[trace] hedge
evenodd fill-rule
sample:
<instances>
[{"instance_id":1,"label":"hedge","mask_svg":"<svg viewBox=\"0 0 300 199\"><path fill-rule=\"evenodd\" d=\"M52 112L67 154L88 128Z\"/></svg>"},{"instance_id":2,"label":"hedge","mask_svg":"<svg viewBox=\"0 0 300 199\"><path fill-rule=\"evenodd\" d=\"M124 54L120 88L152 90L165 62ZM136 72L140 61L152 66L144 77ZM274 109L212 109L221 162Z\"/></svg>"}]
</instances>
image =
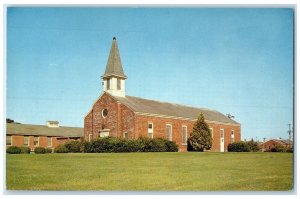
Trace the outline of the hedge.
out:
<instances>
[{"instance_id":1,"label":"hedge","mask_svg":"<svg viewBox=\"0 0 300 199\"><path fill-rule=\"evenodd\" d=\"M103 138L99 138L90 142L74 141L66 143L57 147L54 152L59 153L66 153L70 152L75 153L81 152L90 153L106 153L127 152L178 152L178 147L175 142L171 141L161 138L156 138L152 139L148 138L139 138L134 140L126 139L115 137L105 137Z\"/></svg>"},{"instance_id":2,"label":"hedge","mask_svg":"<svg viewBox=\"0 0 300 199\"><path fill-rule=\"evenodd\" d=\"M6 152L10 154L20 154L21 152L21 148L19 147L13 146L11 146L7 148Z\"/></svg>"},{"instance_id":3,"label":"hedge","mask_svg":"<svg viewBox=\"0 0 300 199\"><path fill-rule=\"evenodd\" d=\"M38 154L45 154L46 153L46 149L43 147L36 147L34 150L35 153Z\"/></svg>"},{"instance_id":4,"label":"hedge","mask_svg":"<svg viewBox=\"0 0 300 199\"><path fill-rule=\"evenodd\" d=\"M22 155L23 154L29 154L31 151L29 147L20 147Z\"/></svg>"},{"instance_id":5,"label":"hedge","mask_svg":"<svg viewBox=\"0 0 300 199\"><path fill-rule=\"evenodd\" d=\"M250 148L248 144L246 142L242 142L242 141L240 142L235 142L228 145L228 152L250 152Z\"/></svg>"}]
</instances>

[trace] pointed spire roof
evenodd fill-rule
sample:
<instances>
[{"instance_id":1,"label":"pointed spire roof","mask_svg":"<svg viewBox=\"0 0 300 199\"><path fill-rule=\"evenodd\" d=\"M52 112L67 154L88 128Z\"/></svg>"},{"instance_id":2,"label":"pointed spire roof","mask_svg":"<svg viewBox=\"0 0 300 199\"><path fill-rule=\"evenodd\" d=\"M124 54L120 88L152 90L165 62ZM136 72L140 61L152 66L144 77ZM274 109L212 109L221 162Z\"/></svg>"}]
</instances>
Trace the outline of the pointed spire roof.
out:
<instances>
[{"instance_id":1,"label":"pointed spire roof","mask_svg":"<svg viewBox=\"0 0 300 199\"><path fill-rule=\"evenodd\" d=\"M105 72L102 78L110 76L119 76L117 77L127 78L123 71L122 65L121 61L117 44L116 37L113 37L112 45L111 48Z\"/></svg>"}]
</instances>

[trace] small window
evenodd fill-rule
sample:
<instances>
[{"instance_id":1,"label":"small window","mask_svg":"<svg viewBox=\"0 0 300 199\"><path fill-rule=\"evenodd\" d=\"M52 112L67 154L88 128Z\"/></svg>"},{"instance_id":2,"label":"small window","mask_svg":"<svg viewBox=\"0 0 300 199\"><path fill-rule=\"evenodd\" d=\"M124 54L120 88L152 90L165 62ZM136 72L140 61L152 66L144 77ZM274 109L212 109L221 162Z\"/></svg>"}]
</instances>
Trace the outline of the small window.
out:
<instances>
[{"instance_id":1,"label":"small window","mask_svg":"<svg viewBox=\"0 0 300 199\"><path fill-rule=\"evenodd\" d=\"M92 139L92 134L89 134L88 139L90 142Z\"/></svg>"},{"instance_id":2,"label":"small window","mask_svg":"<svg viewBox=\"0 0 300 199\"><path fill-rule=\"evenodd\" d=\"M39 137L38 136L34 136L34 146L39 146Z\"/></svg>"},{"instance_id":3,"label":"small window","mask_svg":"<svg viewBox=\"0 0 300 199\"><path fill-rule=\"evenodd\" d=\"M172 141L172 125L168 124L166 126L166 139L170 141Z\"/></svg>"},{"instance_id":4,"label":"small window","mask_svg":"<svg viewBox=\"0 0 300 199\"><path fill-rule=\"evenodd\" d=\"M24 136L24 144L22 145L26 146L29 146L29 136Z\"/></svg>"},{"instance_id":5,"label":"small window","mask_svg":"<svg viewBox=\"0 0 300 199\"><path fill-rule=\"evenodd\" d=\"M117 79L117 90L121 90L121 79Z\"/></svg>"},{"instance_id":6,"label":"small window","mask_svg":"<svg viewBox=\"0 0 300 199\"><path fill-rule=\"evenodd\" d=\"M107 79L107 90L111 89L110 88L110 79Z\"/></svg>"},{"instance_id":7,"label":"small window","mask_svg":"<svg viewBox=\"0 0 300 199\"><path fill-rule=\"evenodd\" d=\"M148 136L149 138L153 138L153 123L149 122L148 125Z\"/></svg>"},{"instance_id":8,"label":"small window","mask_svg":"<svg viewBox=\"0 0 300 199\"><path fill-rule=\"evenodd\" d=\"M224 129L220 129L220 137L223 138L224 138Z\"/></svg>"},{"instance_id":9,"label":"small window","mask_svg":"<svg viewBox=\"0 0 300 199\"><path fill-rule=\"evenodd\" d=\"M211 137L213 138L213 128L210 128Z\"/></svg>"},{"instance_id":10,"label":"small window","mask_svg":"<svg viewBox=\"0 0 300 199\"><path fill-rule=\"evenodd\" d=\"M187 144L187 126L182 126L182 144Z\"/></svg>"},{"instance_id":11,"label":"small window","mask_svg":"<svg viewBox=\"0 0 300 199\"><path fill-rule=\"evenodd\" d=\"M12 136L6 136L6 145L11 146L12 144Z\"/></svg>"},{"instance_id":12,"label":"small window","mask_svg":"<svg viewBox=\"0 0 300 199\"><path fill-rule=\"evenodd\" d=\"M47 137L47 147L52 147L52 137Z\"/></svg>"},{"instance_id":13,"label":"small window","mask_svg":"<svg viewBox=\"0 0 300 199\"><path fill-rule=\"evenodd\" d=\"M107 109L103 109L102 112L102 117L105 118L108 114L108 110Z\"/></svg>"},{"instance_id":14,"label":"small window","mask_svg":"<svg viewBox=\"0 0 300 199\"><path fill-rule=\"evenodd\" d=\"M128 132L124 132L124 138L127 139L128 139Z\"/></svg>"}]
</instances>

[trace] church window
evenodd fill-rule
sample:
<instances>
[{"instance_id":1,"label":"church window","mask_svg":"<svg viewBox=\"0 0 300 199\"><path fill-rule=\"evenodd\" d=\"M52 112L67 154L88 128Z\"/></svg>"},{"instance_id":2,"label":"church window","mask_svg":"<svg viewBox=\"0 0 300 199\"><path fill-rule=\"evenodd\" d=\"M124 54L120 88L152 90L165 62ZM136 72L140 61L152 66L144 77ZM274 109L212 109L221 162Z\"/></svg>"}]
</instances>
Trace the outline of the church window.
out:
<instances>
[{"instance_id":1,"label":"church window","mask_svg":"<svg viewBox=\"0 0 300 199\"><path fill-rule=\"evenodd\" d=\"M102 117L105 118L107 116L108 112L108 110L107 109L103 109L102 112Z\"/></svg>"},{"instance_id":2,"label":"church window","mask_svg":"<svg viewBox=\"0 0 300 199\"><path fill-rule=\"evenodd\" d=\"M187 126L182 126L182 144L187 144Z\"/></svg>"},{"instance_id":3,"label":"church window","mask_svg":"<svg viewBox=\"0 0 300 199\"><path fill-rule=\"evenodd\" d=\"M148 123L148 136L149 138L153 138L153 123Z\"/></svg>"},{"instance_id":4,"label":"church window","mask_svg":"<svg viewBox=\"0 0 300 199\"><path fill-rule=\"evenodd\" d=\"M213 138L213 128L210 128L211 137Z\"/></svg>"},{"instance_id":5,"label":"church window","mask_svg":"<svg viewBox=\"0 0 300 199\"><path fill-rule=\"evenodd\" d=\"M23 145L25 146L29 146L29 136L24 136L24 141Z\"/></svg>"},{"instance_id":6,"label":"church window","mask_svg":"<svg viewBox=\"0 0 300 199\"><path fill-rule=\"evenodd\" d=\"M34 136L34 146L39 146L39 137L38 136Z\"/></svg>"},{"instance_id":7,"label":"church window","mask_svg":"<svg viewBox=\"0 0 300 199\"><path fill-rule=\"evenodd\" d=\"M88 139L90 142L92 139L92 134L89 134Z\"/></svg>"},{"instance_id":8,"label":"church window","mask_svg":"<svg viewBox=\"0 0 300 199\"><path fill-rule=\"evenodd\" d=\"M110 88L110 79L107 79L107 90L111 89Z\"/></svg>"},{"instance_id":9,"label":"church window","mask_svg":"<svg viewBox=\"0 0 300 199\"><path fill-rule=\"evenodd\" d=\"M117 79L117 90L121 90L121 79Z\"/></svg>"},{"instance_id":10,"label":"church window","mask_svg":"<svg viewBox=\"0 0 300 199\"><path fill-rule=\"evenodd\" d=\"M52 137L47 137L47 147L52 147Z\"/></svg>"},{"instance_id":11,"label":"church window","mask_svg":"<svg viewBox=\"0 0 300 199\"><path fill-rule=\"evenodd\" d=\"M166 139L170 141L172 141L172 125L168 124L166 126Z\"/></svg>"},{"instance_id":12,"label":"church window","mask_svg":"<svg viewBox=\"0 0 300 199\"><path fill-rule=\"evenodd\" d=\"M12 136L6 136L6 145L11 146L12 144Z\"/></svg>"},{"instance_id":13,"label":"church window","mask_svg":"<svg viewBox=\"0 0 300 199\"><path fill-rule=\"evenodd\" d=\"M220 129L220 137L223 138L224 138L224 129Z\"/></svg>"},{"instance_id":14,"label":"church window","mask_svg":"<svg viewBox=\"0 0 300 199\"><path fill-rule=\"evenodd\" d=\"M234 130L232 130L231 133L231 143L235 142L234 141Z\"/></svg>"}]
</instances>

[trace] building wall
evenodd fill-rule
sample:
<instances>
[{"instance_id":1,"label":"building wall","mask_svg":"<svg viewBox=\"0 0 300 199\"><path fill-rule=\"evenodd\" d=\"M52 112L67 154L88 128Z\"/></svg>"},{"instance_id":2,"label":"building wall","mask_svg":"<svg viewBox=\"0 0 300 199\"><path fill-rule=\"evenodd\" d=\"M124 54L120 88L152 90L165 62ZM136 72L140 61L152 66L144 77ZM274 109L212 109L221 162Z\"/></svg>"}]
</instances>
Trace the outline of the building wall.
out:
<instances>
[{"instance_id":1,"label":"building wall","mask_svg":"<svg viewBox=\"0 0 300 199\"><path fill-rule=\"evenodd\" d=\"M148 124L149 122L153 123L153 135L155 138L159 137L166 138L166 124L172 124L172 141L175 141L178 145L180 151L187 151L187 145L182 143L182 127L183 125L187 126L187 138L190 135L195 121L165 118L159 117L136 115L133 111L117 101L107 94L105 92L96 102L93 107L84 120L84 138L87 142L89 138L90 133L94 139L100 136L101 129L109 129L109 135L111 136L124 137L124 133L126 132L129 138L134 139L141 137L148 137ZM234 130L234 141L241 141L240 127L239 125L219 124L207 121L208 125L213 129L213 145L210 151L220 151L220 129L224 129L224 151L227 151L227 147L231 142L231 131ZM102 110L107 108L108 112L107 118L102 116Z\"/></svg>"},{"instance_id":2,"label":"building wall","mask_svg":"<svg viewBox=\"0 0 300 199\"><path fill-rule=\"evenodd\" d=\"M288 146L288 144L285 144L274 140L271 140L267 141L261 144L262 151L271 151L271 149L277 146L289 147Z\"/></svg>"},{"instance_id":3,"label":"building wall","mask_svg":"<svg viewBox=\"0 0 300 199\"><path fill-rule=\"evenodd\" d=\"M84 120L84 139L87 140L89 139L89 134L92 134L92 138L96 138L100 136L101 130L109 129L109 136L123 137L123 133L127 131L129 138L134 138L134 115L133 111L128 108L111 97L108 94L104 93L101 98L96 101L91 110ZM104 109L108 109L108 113L106 117L101 116Z\"/></svg>"},{"instance_id":4,"label":"building wall","mask_svg":"<svg viewBox=\"0 0 300 199\"><path fill-rule=\"evenodd\" d=\"M56 137L51 137L52 139L52 145L50 146L47 145L47 136L37 136L39 140L39 144L36 146L34 146L34 137L36 136L29 136L28 135L29 139L28 141L29 145L25 147L28 147L32 149L32 150L36 147L54 148L55 148L59 145L72 140L77 140L80 138L74 138ZM12 145L6 145L6 147L12 146L16 146L21 147L25 146L24 143L24 135L11 135L12 136ZM11 136L9 135L7 135L7 136Z\"/></svg>"},{"instance_id":5,"label":"building wall","mask_svg":"<svg viewBox=\"0 0 300 199\"><path fill-rule=\"evenodd\" d=\"M182 126L187 126L187 137L189 137L192 131L195 121L165 118L149 116L136 116L136 133L135 138L148 136L148 122L153 123L153 137L157 138L158 137L166 138L166 125L171 123L172 127L172 141L176 142L179 148L179 151L187 151L187 145L182 143ZM211 122L207 122L210 128L213 128L213 143L212 147L210 151L220 151L220 129L224 129L224 150L227 151L227 147L231 142L231 131L234 130L234 141L241 141L240 126L220 124L216 124Z\"/></svg>"}]
</instances>

